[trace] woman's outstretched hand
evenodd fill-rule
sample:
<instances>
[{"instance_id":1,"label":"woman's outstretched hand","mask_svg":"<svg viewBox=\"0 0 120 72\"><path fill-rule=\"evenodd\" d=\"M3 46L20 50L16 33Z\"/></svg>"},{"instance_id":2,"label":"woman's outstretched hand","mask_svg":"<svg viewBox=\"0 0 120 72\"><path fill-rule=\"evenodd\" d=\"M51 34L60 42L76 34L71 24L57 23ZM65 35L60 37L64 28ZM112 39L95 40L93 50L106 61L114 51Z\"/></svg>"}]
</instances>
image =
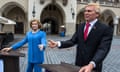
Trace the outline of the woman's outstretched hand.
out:
<instances>
[{"instance_id":1,"label":"woman's outstretched hand","mask_svg":"<svg viewBox=\"0 0 120 72\"><path fill-rule=\"evenodd\" d=\"M3 52L8 52L13 49L9 47L8 48L4 48L0 51Z\"/></svg>"}]
</instances>

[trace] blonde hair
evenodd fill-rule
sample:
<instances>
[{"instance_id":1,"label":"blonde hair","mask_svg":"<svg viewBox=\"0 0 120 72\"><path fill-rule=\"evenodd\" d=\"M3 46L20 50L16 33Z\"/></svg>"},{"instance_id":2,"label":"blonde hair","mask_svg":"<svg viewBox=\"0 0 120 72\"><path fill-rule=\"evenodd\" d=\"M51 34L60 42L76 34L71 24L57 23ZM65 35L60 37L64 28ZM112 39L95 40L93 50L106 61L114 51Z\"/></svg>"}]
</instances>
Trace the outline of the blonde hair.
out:
<instances>
[{"instance_id":1,"label":"blonde hair","mask_svg":"<svg viewBox=\"0 0 120 72\"><path fill-rule=\"evenodd\" d=\"M38 27L39 29L42 28L42 25L40 21L36 19L34 19L30 21L30 26L32 29L32 22L37 22L38 23Z\"/></svg>"},{"instance_id":2,"label":"blonde hair","mask_svg":"<svg viewBox=\"0 0 120 72\"><path fill-rule=\"evenodd\" d=\"M96 13L100 14L100 5L97 3L88 3L86 7L85 5L85 8L89 6L94 6L95 8Z\"/></svg>"}]
</instances>

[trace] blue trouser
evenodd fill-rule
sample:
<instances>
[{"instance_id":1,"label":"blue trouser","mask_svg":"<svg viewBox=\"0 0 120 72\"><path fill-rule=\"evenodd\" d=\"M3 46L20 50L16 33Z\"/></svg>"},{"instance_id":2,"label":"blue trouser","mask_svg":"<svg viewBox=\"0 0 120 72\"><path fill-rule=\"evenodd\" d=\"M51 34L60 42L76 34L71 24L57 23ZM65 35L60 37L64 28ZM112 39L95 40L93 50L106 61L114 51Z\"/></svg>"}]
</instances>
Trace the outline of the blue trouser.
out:
<instances>
[{"instance_id":1,"label":"blue trouser","mask_svg":"<svg viewBox=\"0 0 120 72\"><path fill-rule=\"evenodd\" d=\"M42 72L42 69L38 63L30 63L28 62L27 72L33 72L33 68L34 70L34 72Z\"/></svg>"}]
</instances>

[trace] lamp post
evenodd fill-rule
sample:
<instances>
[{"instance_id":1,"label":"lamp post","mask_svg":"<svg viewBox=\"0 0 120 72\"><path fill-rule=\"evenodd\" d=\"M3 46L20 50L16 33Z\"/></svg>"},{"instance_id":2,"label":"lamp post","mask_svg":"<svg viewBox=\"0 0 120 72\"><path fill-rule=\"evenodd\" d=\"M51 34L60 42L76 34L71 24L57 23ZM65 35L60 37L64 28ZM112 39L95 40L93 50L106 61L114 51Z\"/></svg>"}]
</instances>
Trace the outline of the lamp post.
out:
<instances>
[{"instance_id":1,"label":"lamp post","mask_svg":"<svg viewBox=\"0 0 120 72\"><path fill-rule=\"evenodd\" d=\"M72 18L73 20L75 15L74 9L71 4L71 8Z\"/></svg>"},{"instance_id":2,"label":"lamp post","mask_svg":"<svg viewBox=\"0 0 120 72\"><path fill-rule=\"evenodd\" d=\"M33 8L32 15L34 19L35 16L35 12L36 14L35 9L35 3L34 1Z\"/></svg>"}]
</instances>

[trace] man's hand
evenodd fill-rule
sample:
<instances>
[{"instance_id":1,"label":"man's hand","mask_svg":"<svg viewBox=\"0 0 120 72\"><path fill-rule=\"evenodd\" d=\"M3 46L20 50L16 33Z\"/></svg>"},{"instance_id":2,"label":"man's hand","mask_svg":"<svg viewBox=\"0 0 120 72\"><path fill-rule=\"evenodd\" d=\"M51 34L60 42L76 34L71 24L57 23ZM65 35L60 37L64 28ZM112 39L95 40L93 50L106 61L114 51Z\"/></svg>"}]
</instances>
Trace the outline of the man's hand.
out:
<instances>
[{"instance_id":1,"label":"man's hand","mask_svg":"<svg viewBox=\"0 0 120 72\"><path fill-rule=\"evenodd\" d=\"M80 72L92 72L92 71L94 67L94 65L90 63L90 64L87 65L82 67L79 71Z\"/></svg>"},{"instance_id":2,"label":"man's hand","mask_svg":"<svg viewBox=\"0 0 120 72\"><path fill-rule=\"evenodd\" d=\"M58 45L58 43L52 40L48 40L48 46L52 48L59 46Z\"/></svg>"},{"instance_id":3,"label":"man's hand","mask_svg":"<svg viewBox=\"0 0 120 72\"><path fill-rule=\"evenodd\" d=\"M0 51L3 52L7 52L11 50L13 48L4 48Z\"/></svg>"}]
</instances>

